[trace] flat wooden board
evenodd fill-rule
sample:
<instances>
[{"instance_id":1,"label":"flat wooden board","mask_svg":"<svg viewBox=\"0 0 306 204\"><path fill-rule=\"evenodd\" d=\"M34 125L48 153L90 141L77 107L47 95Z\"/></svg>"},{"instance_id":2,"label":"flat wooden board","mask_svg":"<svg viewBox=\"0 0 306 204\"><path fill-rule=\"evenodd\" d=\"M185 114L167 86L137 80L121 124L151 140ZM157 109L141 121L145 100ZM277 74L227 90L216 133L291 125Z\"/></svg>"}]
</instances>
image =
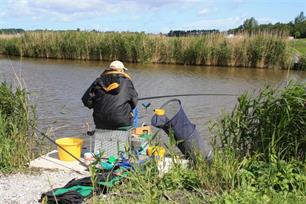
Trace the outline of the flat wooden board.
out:
<instances>
[{"instance_id":1,"label":"flat wooden board","mask_svg":"<svg viewBox=\"0 0 306 204\"><path fill-rule=\"evenodd\" d=\"M88 169L82 165L77 161L63 161L59 160L57 150L53 150L45 155L43 155L30 162L30 167L42 168L47 169L57 169L70 171L74 171L78 172L82 174L89 174L89 172L85 170ZM79 159L82 161L84 161L83 157Z\"/></svg>"}]
</instances>

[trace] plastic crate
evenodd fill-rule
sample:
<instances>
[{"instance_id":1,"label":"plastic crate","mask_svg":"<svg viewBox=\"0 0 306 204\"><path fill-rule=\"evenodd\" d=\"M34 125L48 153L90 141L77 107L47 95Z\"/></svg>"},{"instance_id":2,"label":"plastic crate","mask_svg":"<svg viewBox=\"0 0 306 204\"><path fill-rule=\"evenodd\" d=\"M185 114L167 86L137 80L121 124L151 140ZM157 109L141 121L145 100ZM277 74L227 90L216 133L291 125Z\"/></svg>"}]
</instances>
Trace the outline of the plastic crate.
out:
<instances>
[{"instance_id":1,"label":"plastic crate","mask_svg":"<svg viewBox=\"0 0 306 204\"><path fill-rule=\"evenodd\" d=\"M104 152L106 157L112 155L116 156L120 156L121 152L125 153L126 151L126 147L129 146L129 138L131 133L130 130L112 130L100 129L96 129L95 132L94 139L95 137L94 144L94 151L95 153L100 152Z\"/></svg>"}]
</instances>

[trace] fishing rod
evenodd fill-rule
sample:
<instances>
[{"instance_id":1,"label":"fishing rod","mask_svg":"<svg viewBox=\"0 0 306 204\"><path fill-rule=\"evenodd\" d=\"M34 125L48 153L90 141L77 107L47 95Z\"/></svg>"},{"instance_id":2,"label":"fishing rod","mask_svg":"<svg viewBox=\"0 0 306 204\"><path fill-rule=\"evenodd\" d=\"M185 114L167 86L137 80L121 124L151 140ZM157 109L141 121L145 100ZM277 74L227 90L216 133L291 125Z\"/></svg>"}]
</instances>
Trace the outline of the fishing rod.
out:
<instances>
[{"instance_id":1,"label":"fishing rod","mask_svg":"<svg viewBox=\"0 0 306 204\"><path fill-rule=\"evenodd\" d=\"M156 99L163 98L178 97L194 96L240 96L236 94L204 94L198 93L200 94L182 94L166 95L155 96L147 97L140 98L137 100L142 101L140 100Z\"/></svg>"},{"instance_id":2,"label":"fishing rod","mask_svg":"<svg viewBox=\"0 0 306 204\"><path fill-rule=\"evenodd\" d=\"M37 128L35 127L34 127L42 136L50 141L50 142L54 144L58 147L64 151L76 160L83 166L87 168L88 168L88 165L87 165L82 161L68 151L63 147L62 146L58 144L43 132Z\"/></svg>"}]
</instances>

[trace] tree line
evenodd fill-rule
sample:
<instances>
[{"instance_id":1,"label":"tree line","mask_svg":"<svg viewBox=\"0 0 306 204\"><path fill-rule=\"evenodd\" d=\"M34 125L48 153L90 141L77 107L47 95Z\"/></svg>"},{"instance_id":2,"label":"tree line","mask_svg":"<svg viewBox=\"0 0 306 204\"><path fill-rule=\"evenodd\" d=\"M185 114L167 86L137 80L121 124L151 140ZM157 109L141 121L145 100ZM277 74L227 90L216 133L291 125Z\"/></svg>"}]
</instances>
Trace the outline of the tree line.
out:
<instances>
[{"instance_id":1,"label":"tree line","mask_svg":"<svg viewBox=\"0 0 306 204\"><path fill-rule=\"evenodd\" d=\"M188 31L180 30L173 30L172 32L172 30L166 35L169 36L176 36L174 37L183 36L200 35L202 35L215 33L219 33L220 31L216 29L206 30L202 29L204 30L186 30Z\"/></svg>"},{"instance_id":2,"label":"tree line","mask_svg":"<svg viewBox=\"0 0 306 204\"><path fill-rule=\"evenodd\" d=\"M279 22L274 24L268 23L270 24L258 24L258 21L253 17L250 18L245 20L242 25L236 28L228 30L228 33L232 33L247 32L251 33L266 32L270 32L288 35L294 36L296 38L306 38L306 18L304 14L304 12L300 12L300 14L292 21L288 23L281 23Z\"/></svg>"},{"instance_id":3,"label":"tree line","mask_svg":"<svg viewBox=\"0 0 306 204\"><path fill-rule=\"evenodd\" d=\"M0 29L0 34L16 34L23 33L26 31L23 29L17 28L19 29L13 28L9 28L7 29Z\"/></svg>"},{"instance_id":4,"label":"tree line","mask_svg":"<svg viewBox=\"0 0 306 204\"><path fill-rule=\"evenodd\" d=\"M306 18L303 11L294 19L294 20L288 23L280 23L280 22L273 24L272 23L266 24L258 24L258 21L253 17L250 18L245 20L242 25L241 25L236 28L227 30L226 32L230 34L234 34L243 32L254 33L258 33L267 32L279 34L284 35L290 35L295 37L296 38L306 38ZM203 30L186 30L188 31L180 30L172 30L166 35L171 37L172 36L176 37L181 36L204 35L214 33L220 33L220 31L215 29L207 30L201 29Z\"/></svg>"}]
</instances>

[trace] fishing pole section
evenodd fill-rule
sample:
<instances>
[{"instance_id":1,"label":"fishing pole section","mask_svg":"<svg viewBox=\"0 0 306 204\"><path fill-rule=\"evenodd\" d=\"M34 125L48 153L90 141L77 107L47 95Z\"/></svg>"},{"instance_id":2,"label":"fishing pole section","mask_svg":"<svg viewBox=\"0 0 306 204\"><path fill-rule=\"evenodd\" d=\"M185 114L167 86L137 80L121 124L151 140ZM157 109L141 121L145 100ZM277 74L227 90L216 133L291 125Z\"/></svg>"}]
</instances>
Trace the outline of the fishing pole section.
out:
<instances>
[{"instance_id":1,"label":"fishing pole section","mask_svg":"<svg viewBox=\"0 0 306 204\"><path fill-rule=\"evenodd\" d=\"M236 97L240 95L234 94L220 94L216 93L216 94L198 93L194 93L192 94L182 94L166 95L154 96L144 97L137 99L140 101L151 99L158 99L165 98L180 97L197 96L232 96Z\"/></svg>"}]
</instances>

